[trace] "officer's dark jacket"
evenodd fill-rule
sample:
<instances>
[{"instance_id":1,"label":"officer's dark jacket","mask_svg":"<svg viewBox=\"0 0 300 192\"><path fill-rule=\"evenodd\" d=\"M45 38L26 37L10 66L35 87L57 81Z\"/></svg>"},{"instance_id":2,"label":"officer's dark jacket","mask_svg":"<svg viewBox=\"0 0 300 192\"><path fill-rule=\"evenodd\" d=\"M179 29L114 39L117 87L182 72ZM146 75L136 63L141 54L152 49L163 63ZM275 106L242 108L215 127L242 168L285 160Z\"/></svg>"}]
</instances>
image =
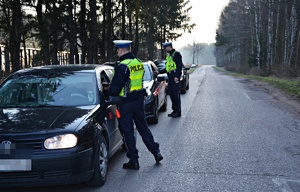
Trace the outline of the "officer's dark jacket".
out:
<instances>
[{"instance_id":1,"label":"officer's dark jacket","mask_svg":"<svg viewBox=\"0 0 300 192\"><path fill-rule=\"evenodd\" d=\"M125 84L129 79L130 73L130 71L127 65L119 63L115 68L115 73L111 83L110 88L108 94L111 96L119 96L120 93ZM126 99L125 97L124 102L127 102L136 100L137 98L144 97L145 93L146 93L145 89L143 89L139 91L135 91L127 94ZM135 56L130 52L123 55L119 58L120 62L126 59L135 59Z\"/></svg>"},{"instance_id":2,"label":"officer's dark jacket","mask_svg":"<svg viewBox=\"0 0 300 192\"><path fill-rule=\"evenodd\" d=\"M169 78L173 78L176 77L180 79L181 73L183 67L182 58L181 54L178 52L176 52L173 57L173 60L176 64L176 68L175 72L168 73L165 69L159 72L162 73L167 73L167 75L168 75ZM177 50L173 49L168 53L171 55Z\"/></svg>"}]
</instances>

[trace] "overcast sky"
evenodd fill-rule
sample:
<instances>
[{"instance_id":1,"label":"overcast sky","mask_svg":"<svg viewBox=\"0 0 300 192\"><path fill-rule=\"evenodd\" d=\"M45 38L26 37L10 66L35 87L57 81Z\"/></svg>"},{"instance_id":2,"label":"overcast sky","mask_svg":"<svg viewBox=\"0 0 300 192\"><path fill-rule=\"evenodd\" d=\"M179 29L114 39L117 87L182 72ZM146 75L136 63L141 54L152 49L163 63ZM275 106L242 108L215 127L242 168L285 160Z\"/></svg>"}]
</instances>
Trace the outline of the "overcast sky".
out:
<instances>
[{"instance_id":1,"label":"overcast sky","mask_svg":"<svg viewBox=\"0 0 300 192\"><path fill-rule=\"evenodd\" d=\"M196 25L190 34L188 33L183 34L180 38L173 42L173 46L176 50L188 44L193 44L193 40L196 43L215 43L215 34L218 24L219 17L221 12L225 6L229 4L229 0L190 0L190 4L192 8L189 13L191 18L191 23L195 23Z\"/></svg>"}]
</instances>

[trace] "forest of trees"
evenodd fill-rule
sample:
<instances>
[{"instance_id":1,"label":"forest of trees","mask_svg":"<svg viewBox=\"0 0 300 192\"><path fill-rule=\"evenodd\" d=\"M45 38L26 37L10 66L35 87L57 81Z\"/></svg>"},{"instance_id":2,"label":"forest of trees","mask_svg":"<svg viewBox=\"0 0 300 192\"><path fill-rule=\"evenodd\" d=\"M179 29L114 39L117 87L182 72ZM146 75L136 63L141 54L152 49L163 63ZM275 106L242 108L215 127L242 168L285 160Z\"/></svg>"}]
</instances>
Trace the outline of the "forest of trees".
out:
<instances>
[{"instance_id":1,"label":"forest of trees","mask_svg":"<svg viewBox=\"0 0 300 192\"><path fill-rule=\"evenodd\" d=\"M222 66L230 70L247 73L253 73L266 76L273 75L280 77L300 77L300 0L230 0L230 3L224 8L220 18L219 25L216 34L216 50L215 54L217 63L217 66Z\"/></svg>"},{"instance_id":2,"label":"forest of trees","mask_svg":"<svg viewBox=\"0 0 300 192\"><path fill-rule=\"evenodd\" d=\"M0 5L0 54L2 49L5 60L5 72L13 72L25 67L29 67L32 65L25 62L20 64L21 56L20 49L37 48L40 50L34 56L35 65L59 64L58 55L59 51L66 51L68 54L68 63L72 64L81 63L100 63L117 60L114 48L113 40L118 39L128 39L133 40L133 53L142 59L153 59L164 56L164 52L161 48L162 42L175 40L182 35L178 31L192 32L191 31L195 25L190 23L190 18L188 13L191 8L188 4L190 0L77 0L1 0Z\"/></svg>"}]
</instances>

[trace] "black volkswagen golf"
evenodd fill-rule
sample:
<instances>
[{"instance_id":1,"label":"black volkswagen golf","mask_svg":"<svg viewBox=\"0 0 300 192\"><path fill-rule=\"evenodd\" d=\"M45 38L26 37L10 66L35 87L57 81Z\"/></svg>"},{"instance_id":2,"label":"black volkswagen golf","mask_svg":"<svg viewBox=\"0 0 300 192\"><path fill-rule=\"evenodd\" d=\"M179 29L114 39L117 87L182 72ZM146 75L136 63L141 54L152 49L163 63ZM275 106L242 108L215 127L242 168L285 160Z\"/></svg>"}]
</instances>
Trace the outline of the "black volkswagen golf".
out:
<instances>
[{"instance_id":1,"label":"black volkswagen golf","mask_svg":"<svg viewBox=\"0 0 300 192\"><path fill-rule=\"evenodd\" d=\"M56 65L30 68L17 71L8 77L0 86L0 186L29 186L55 184L86 183L91 186L102 186L106 180L109 159L122 145L122 137L119 131L116 116L116 106L106 101L102 85L103 81L110 81L113 75L113 67L104 65L89 65Z\"/></svg>"}]
</instances>

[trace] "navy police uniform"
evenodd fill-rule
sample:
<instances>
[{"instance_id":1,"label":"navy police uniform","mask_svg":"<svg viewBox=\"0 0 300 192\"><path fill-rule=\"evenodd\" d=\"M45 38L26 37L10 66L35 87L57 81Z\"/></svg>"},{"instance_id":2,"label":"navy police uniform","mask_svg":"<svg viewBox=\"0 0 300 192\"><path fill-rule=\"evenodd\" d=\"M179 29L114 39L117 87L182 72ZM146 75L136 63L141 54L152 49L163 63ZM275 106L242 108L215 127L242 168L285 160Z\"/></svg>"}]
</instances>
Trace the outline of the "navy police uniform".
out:
<instances>
[{"instance_id":1,"label":"navy police uniform","mask_svg":"<svg viewBox=\"0 0 300 192\"><path fill-rule=\"evenodd\" d=\"M118 119L120 132L122 133L123 137L127 150L127 156L129 159L128 163L123 164L123 168L128 169L139 169L138 155L138 151L136 147L136 140L134 132L134 123L141 137L147 148L154 156L157 163L163 159L160 153L159 147L159 143L155 142L152 134L150 130L146 121L144 106L144 97L146 93L145 89L142 87L144 70L142 62L135 58L135 56L129 50L127 52L119 57L119 64L115 68L115 73L110 86L109 93L110 96L123 96L123 103L118 105L118 109L120 113L121 117ZM120 48L130 47L131 41L123 40L116 40L114 42L117 49ZM136 65L132 65L129 63L134 63L135 61ZM137 74L134 78L133 73Z\"/></svg>"},{"instance_id":2,"label":"navy police uniform","mask_svg":"<svg viewBox=\"0 0 300 192\"><path fill-rule=\"evenodd\" d=\"M168 64L168 60L169 60L173 61L176 65L173 69L169 70L167 68L161 72L166 72L168 76L168 86L170 97L172 104L172 108L173 112L169 114L168 115L168 116L175 117L180 117L181 115L181 107L180 88L180 79L183 67L182 58L181 54L179 52L172 48L172 44L171 42L167 42L163 44L164 49L165 48L169 46L173 49L169 51L166 59L167 61L166 65ZM177 76L178 80L176 83L174 80L175 76L176 78Z\"/></svg>"}]
</instances>

